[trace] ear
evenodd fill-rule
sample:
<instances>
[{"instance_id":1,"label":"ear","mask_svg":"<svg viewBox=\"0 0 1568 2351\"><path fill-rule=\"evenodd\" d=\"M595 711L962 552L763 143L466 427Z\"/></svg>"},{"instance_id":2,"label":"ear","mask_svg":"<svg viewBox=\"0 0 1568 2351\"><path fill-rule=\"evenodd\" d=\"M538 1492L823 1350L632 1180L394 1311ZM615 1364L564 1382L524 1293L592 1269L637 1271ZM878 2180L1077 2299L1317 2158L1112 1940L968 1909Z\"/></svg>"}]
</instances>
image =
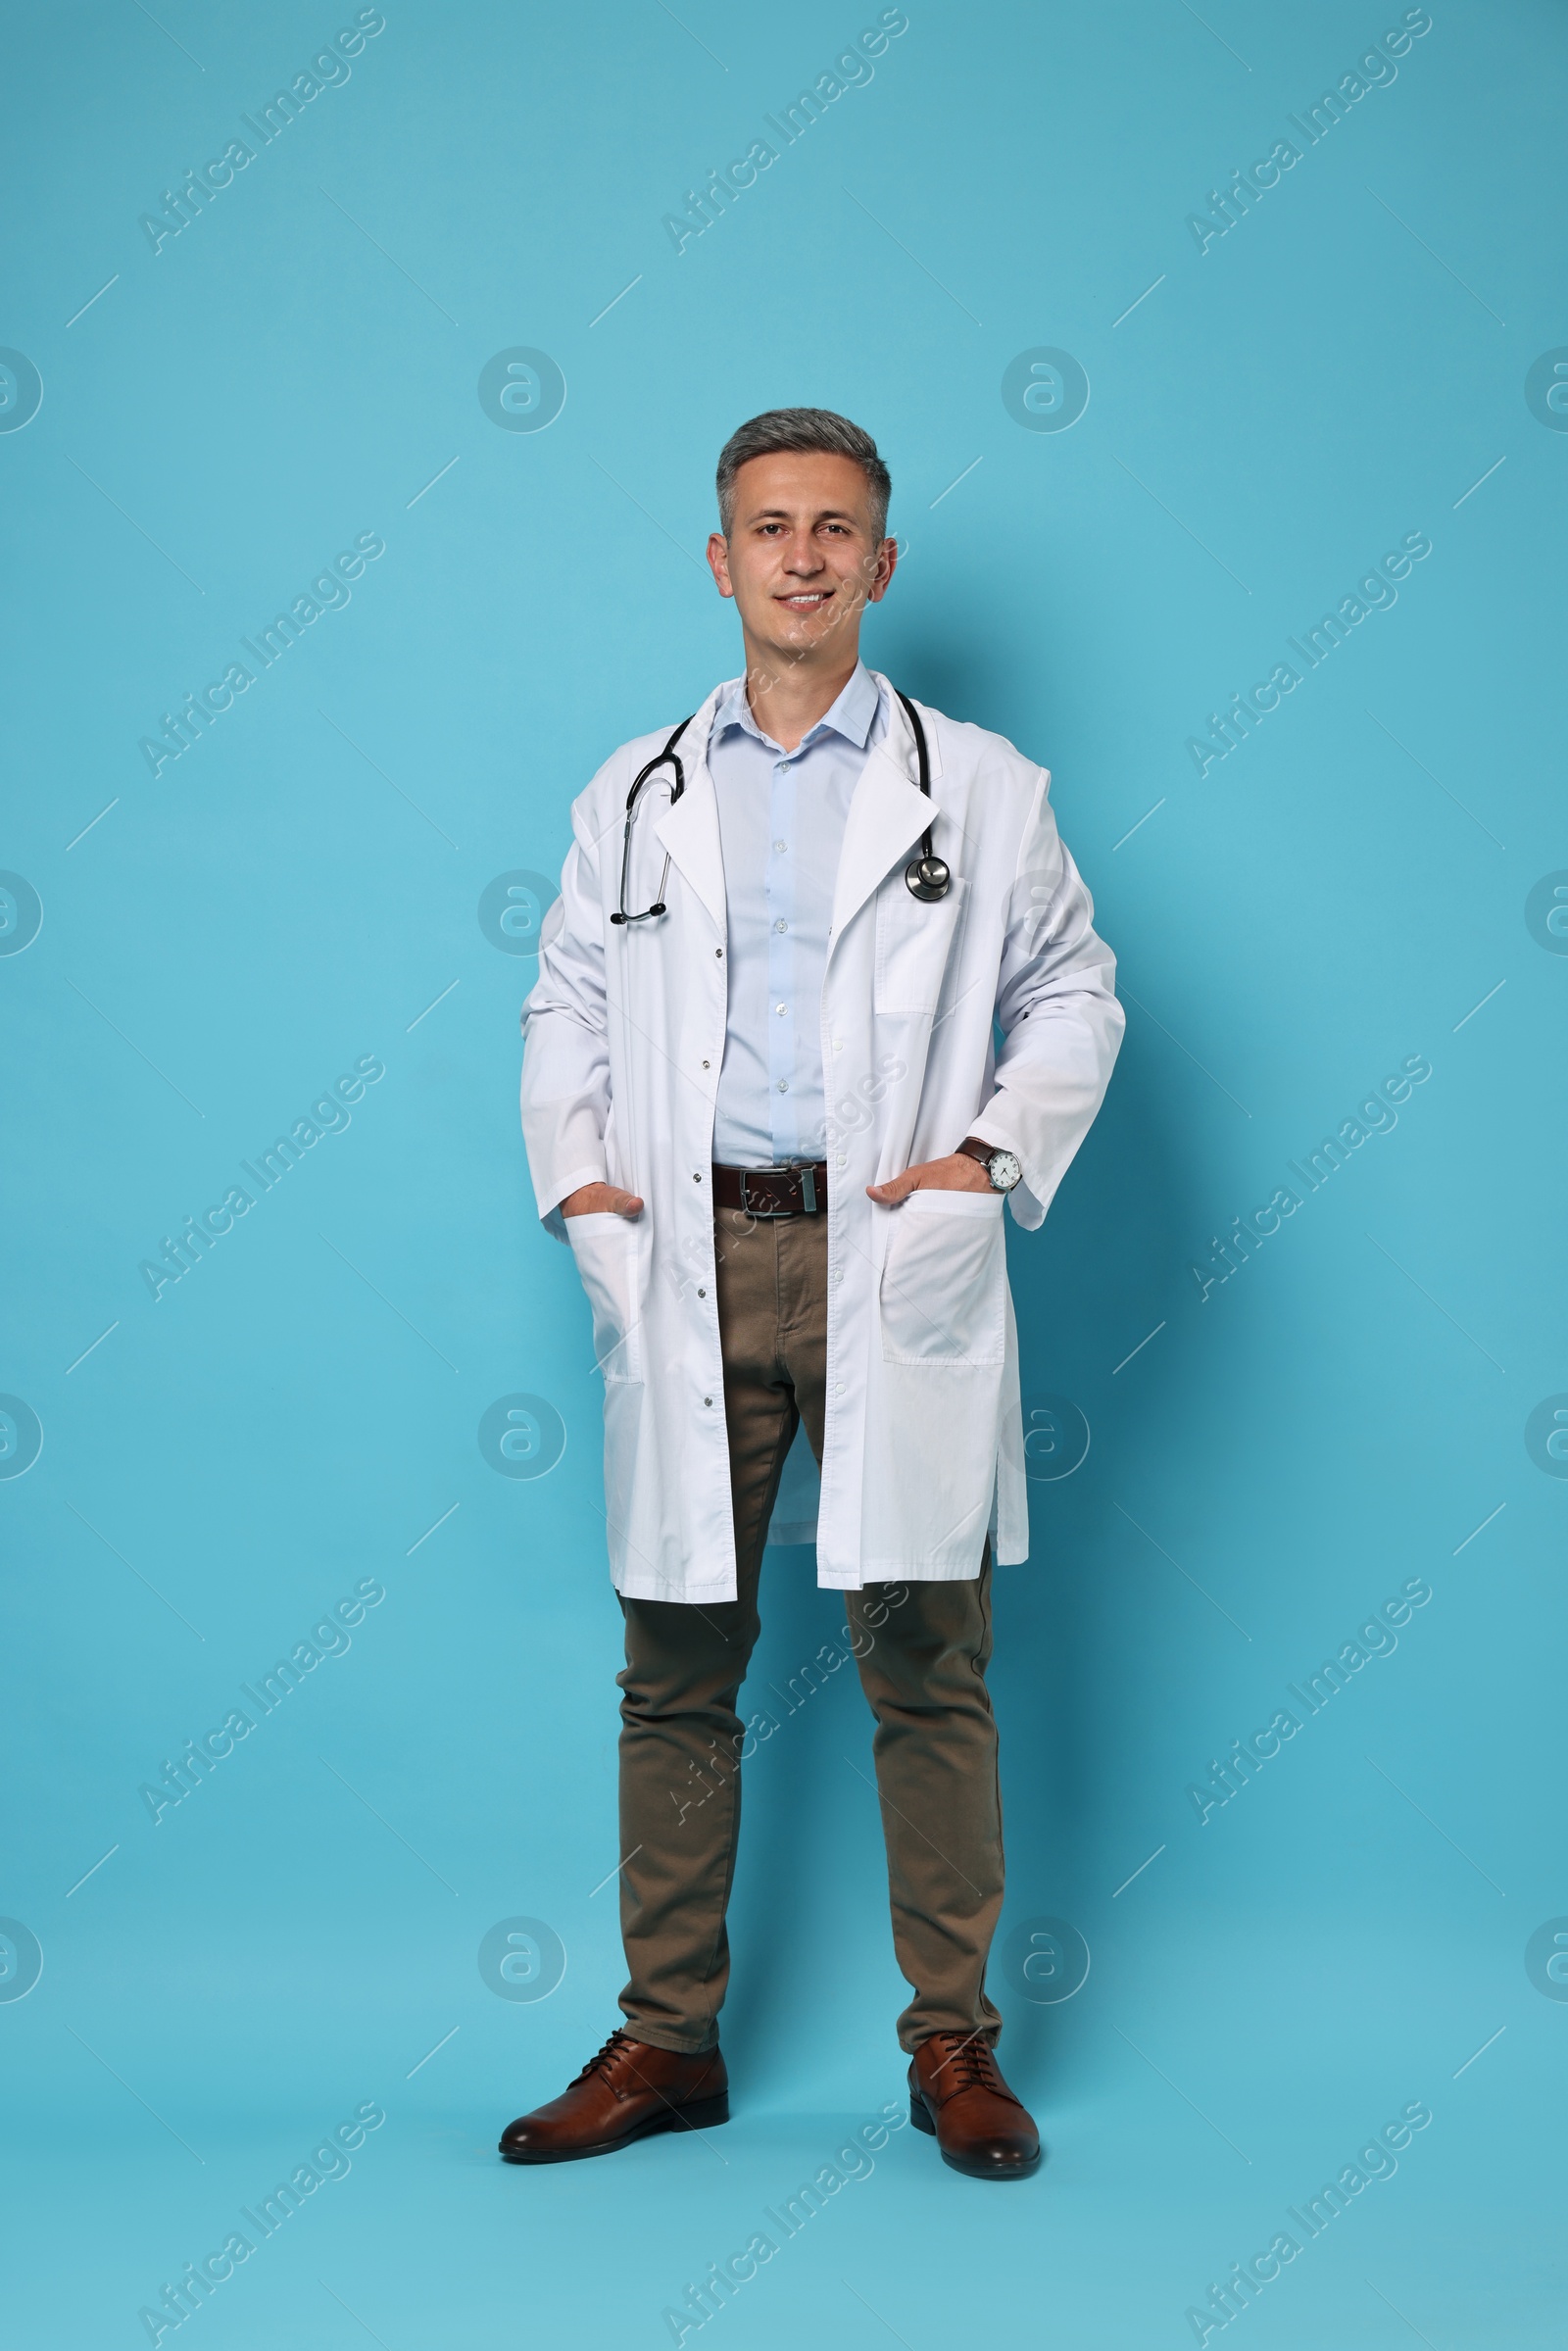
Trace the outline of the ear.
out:
<instances>
[{"instance_id":1,"label":"ear","mask_svg":"<svg viewBox=\"0 0 1568 2351\"><path fill-rule=\"evenodd\" d=\"M866 590L867 602L874 604L881 601L891 583L899 557L899 545L896 538L888 537L883 540L878 550L872 574Z\"/></svg>"},{"instance_id":2,"label":"ear","mask_svg":"<svg viewBox=\"0 0 1568 2351\"><path fill-rule=\"evenodd\" d=\"M734 592L729 573L727 554L727 541L720 532L712 532L707 544L707 559L716 586L722 597L733 598Z\"/></svg>"}]
</instances>

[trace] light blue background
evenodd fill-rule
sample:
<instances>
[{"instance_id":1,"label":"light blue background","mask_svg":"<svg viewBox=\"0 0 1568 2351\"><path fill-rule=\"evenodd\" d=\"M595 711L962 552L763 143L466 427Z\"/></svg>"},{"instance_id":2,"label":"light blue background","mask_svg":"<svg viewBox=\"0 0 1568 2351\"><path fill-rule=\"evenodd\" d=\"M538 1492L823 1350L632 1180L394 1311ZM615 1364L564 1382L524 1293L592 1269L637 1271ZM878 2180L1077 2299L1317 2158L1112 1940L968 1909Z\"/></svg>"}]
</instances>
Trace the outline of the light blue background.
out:
<instances>
[{"instance_id":1,"label":"light blue background","mask_svg":"<svg viewBox=\"0 0 1568 2351\"><path fill-rule=\"evenodd\" d=\"M0 1494L6 1536L6 1859L0 1905L42 1942L42 1980L1 2010L12 2252L0 2297L10 2340L105 2349L361 2100L388 2121L190 2325L219 2348L668 2342L661 2315L903 2085L866 1715L845 1673L782 1729L751 1772L726 2035L737 2118L726 2131L545 2174L499 2167L499 2126L559 2087L615 2022L614 1602L606 1578L590 1322L567 1253L536 1227L516 1123L517 1009L533 968L480 932L477 900L498 873L560 868L570 798L618 740L681 716L739 658L700 558L721 440L760 408L820 402L863 420L889 457L906 562L865 646L901 685L1040 758L1130 1000L1111 1096L1041 1237L1012 1248L1027 1395L1070 1397L1094 1434L1079 1471L1032 1489L1034 1556L996 1580L1011 1928L1052 1913L1088 1938L1092 1974L1067 2004L1034 2004L997 1970L1008 2072L1039 2113L1053 2160L1007 2198L956 2178L906 2130L704 2332L738 2346L1025 2341L1150 2350L1410 2099L1435 2120L1246 2316L1253 2349L1558 2342L1564 2007L1526 1976L1529 1935L1568 1908L1561 1824L1562 1525L1568 1491L1526 1452L1526 1418L1568 1384L1561 1293L1563 960L1526 927L1527 894L1567 862L1560 693L1565 436L1526 407L1526 369L1568 338L1561 227L1568 41L1544 0L1441 1L1398 71L1201 255L1185 219L1401 16L1394 5L920 6L876 68L678 257L661 219L820 73L876 9L413 7L156 258L137 217L300 71L352 8L9 10L7 343L42 371L42 409L0 446L8 514L5 864L42 896L42 932L0 968L8 1045L5 1388L40 1416L42 1457ZM1200 779L1184 742L1410 530L1434 552L1246 745ZM363 531L387 553L194 748L152 779L137 741ZM387 1597L193 1797L153 1826L136 1790L364 1577ZM154 1304L136 1267L362 1054L387 1074L204 1262ZM1412 1576L1433 1599L1235 1802L1200 1825L1184 1790ZM1433 1076L1240 1274L1201 1302L1188 1263L1411 1053ZM840 1622L801 1548L771 1554L760 1677L783 1683ZM520 344L559 363L568 397L547 432L497 430L475 393L486 361ZM1000 397L1007 363L1041 344L1072 353L1093 389L1070 431L1023 431ZM541 2003L497 1998L475 1963L486 1931L525 1913L562 1936L565 1980ZM481 1413L516 1391L553 1403L567 1445L548 1477L503 1479L478 1450Z\"/></svg>"}]
</instances>

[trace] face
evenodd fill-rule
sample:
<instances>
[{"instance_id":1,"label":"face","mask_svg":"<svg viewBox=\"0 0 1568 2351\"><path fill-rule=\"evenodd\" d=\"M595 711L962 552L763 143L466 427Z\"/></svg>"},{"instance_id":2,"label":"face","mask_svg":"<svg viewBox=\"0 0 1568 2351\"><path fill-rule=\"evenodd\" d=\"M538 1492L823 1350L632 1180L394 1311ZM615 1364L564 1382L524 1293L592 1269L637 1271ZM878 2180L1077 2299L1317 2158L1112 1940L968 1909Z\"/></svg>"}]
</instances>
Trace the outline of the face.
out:
<instances>
[{"instance_id":1,"label":"face","mask_svg":"<svg viewBox=\"0 0 1568 2351\"><path fill-rule=\"evenodd\" d=\"M855 660L863 607L881 600L894 573L897 543L874 536L869 485L859 465L842 456L814 453L782 453L749 460L736 475L730 534L710 536L707 555L720 593L736 601L750 650L800 662L822 658Z\"/></svg>"}]
</instances>

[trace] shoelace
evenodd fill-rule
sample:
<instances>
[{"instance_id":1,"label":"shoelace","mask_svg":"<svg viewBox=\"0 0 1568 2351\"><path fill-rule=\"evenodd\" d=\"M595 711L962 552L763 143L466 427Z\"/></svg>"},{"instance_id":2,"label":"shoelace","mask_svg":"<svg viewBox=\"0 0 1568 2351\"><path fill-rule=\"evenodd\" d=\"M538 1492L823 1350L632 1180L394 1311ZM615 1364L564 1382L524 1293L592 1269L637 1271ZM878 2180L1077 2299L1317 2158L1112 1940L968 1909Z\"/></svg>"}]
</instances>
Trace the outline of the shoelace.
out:
<instances>
[{"instance_id":1,"label":"shoelace","mask_svg":"<svg viewBox=\"0 0 1568 2351\"><path fill-rule=\"evenodd\" d=\"M617 2029L581 2070L576 2079L581 2082L597 2072L611 2078L626 2053L636 2045L622 2030Z\"/></svg>"},{"instance_id":2,"label":"shoelace","mask_svg":"<svg viewBox=\"0 0 1568 2351\"><path fill-rule=\"evenodd\" d=\"M935 2035L946 2051L940 2073L951 2082L954 2094L972 2088L981 2088L999 2095L1006 2095L997 2070L991 2043L983 2034L961 2035L954 2033Z\"/></svg>"}]
</instances>

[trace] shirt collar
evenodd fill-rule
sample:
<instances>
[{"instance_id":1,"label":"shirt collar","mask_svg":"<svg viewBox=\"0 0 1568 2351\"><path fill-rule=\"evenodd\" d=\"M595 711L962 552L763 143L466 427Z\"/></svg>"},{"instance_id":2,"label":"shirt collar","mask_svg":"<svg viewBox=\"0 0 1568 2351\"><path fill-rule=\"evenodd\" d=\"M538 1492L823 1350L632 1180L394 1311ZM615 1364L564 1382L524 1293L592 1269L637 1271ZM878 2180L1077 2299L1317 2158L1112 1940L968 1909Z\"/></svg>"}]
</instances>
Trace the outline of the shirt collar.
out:
<instances>
[{"instance_id":1,"label":"shirt collar","mask_svg":"<svg viewBox=\"0 0 1568 2351\"><path fill-rule=\"evenodd\" d=\"M860 750L866 748L881 700L877 683L862 661L858 661L850 679L828 711L807 733L798 749L801 753L810 747L829 729ZM741 728L769 749L780 750L759 727L747 699L744 675L724 691L714 714L712 731L715 738L731 728Z\"/></svg>"}]
</instances>

